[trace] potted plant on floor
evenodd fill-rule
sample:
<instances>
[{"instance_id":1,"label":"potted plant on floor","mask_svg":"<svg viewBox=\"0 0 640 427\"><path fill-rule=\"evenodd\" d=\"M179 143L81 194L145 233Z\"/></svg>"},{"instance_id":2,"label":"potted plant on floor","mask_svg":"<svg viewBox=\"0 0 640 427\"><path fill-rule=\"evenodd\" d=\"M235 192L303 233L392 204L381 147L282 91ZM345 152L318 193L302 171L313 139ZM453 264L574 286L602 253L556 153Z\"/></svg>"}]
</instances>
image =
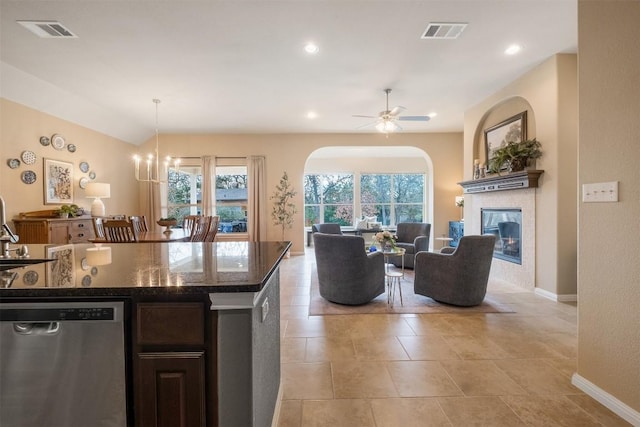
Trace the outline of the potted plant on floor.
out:
<instances>
[{"instance_id":1,"label":"potted plant on floor","mask_svg":"<svg viewBox=\"0 0 640 427\"><path fill-rule=\"evenodd\" d=\"M297 193L293 188L290 182L286 171L285 171L277 186L275 191L271 198L274 202L271 215L274 225L281 227L282 233L282 240L285 241L285 230L292 228L294 220L294 216L297 212L293 199Z\"/></svg>"}]
</instances>

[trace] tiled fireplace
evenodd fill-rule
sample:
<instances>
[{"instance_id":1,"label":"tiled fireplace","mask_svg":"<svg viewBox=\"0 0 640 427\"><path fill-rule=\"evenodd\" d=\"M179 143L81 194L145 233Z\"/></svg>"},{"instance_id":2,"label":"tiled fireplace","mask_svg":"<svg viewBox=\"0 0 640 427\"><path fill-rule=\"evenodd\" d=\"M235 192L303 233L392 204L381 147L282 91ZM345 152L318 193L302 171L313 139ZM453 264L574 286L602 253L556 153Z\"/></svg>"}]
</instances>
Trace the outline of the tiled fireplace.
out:
<instances>
[{"instance_id":1,"label":"tiled fireplace","mask_svg":"<svg viewBox=\"0 0 640 427\"><path fill-rule=\"evenodd\" d=\"M478 193L464 199L466 204L470 198L469 209L465 209L465 234L474 234L491 233L496 234L497 238L491 270L491 278L501 280L530 289L534 289L536 282L535 274L536 256L536 217L535 213L536 193L536 188ZM500 236L499 223L517 223L517 227L511 224L509 229L503 224L503 237ZM482 224L484 215L487 224Z\"/></svg>"},{"instance_id":2,"label":"tiled fireplace","mask_svg":"<svg viewBox=\"0 0 640 427\"><path fill-rule=\"evenodd\" d=\"M494 248L494 258L498 258L512 263L521 264L522 258L521 244L522 238L522 212L520 208L481 208L481 234L493 234L496 238L496 242Z\"/></svg>"}]
</instances>

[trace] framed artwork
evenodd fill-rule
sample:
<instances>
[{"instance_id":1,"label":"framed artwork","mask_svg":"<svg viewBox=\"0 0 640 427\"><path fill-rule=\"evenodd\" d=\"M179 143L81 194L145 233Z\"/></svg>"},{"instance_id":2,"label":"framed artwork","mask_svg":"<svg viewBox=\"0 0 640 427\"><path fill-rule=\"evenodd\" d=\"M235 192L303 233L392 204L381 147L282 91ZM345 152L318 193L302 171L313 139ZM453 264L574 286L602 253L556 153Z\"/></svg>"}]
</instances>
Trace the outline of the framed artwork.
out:
<instances>
[{"instance_id":1,"label":"framed artwork","mask_svg":"<svg viewBox=\"0 0 640 427\"><path fill-rule=\"evenodd\" d=\"M488 166L495 150L505 145L509 142L520 142L526 140L526 110L484 130L485 142L485 153L486 165ZM507 168L506 164L500 169L502 170Z\"/></svg>"},{"instance_id":2,"label":"framed artwork","mask_svg":"<svg viewBox=\"0 0 640 427\"><path fill-rule=\"evenodd\" d=\"M46 277L46 283L48 287L71 287L75 286L75 267L74 246L70 243L69 245L51 246L46 248L47 258L52 258L56 260L48 263L47 262Z\"/></svg>"},{"instance_id":3,"label":"framed artwork","mask_svg":"<svg viewBox=\"0 0 640 427\"><path fill-rule=\"evenodd\" d=\"M73 164L67 162L49 159L44 159L44 204L65 204L73 203Z\"/></svg>"}]
</instances>

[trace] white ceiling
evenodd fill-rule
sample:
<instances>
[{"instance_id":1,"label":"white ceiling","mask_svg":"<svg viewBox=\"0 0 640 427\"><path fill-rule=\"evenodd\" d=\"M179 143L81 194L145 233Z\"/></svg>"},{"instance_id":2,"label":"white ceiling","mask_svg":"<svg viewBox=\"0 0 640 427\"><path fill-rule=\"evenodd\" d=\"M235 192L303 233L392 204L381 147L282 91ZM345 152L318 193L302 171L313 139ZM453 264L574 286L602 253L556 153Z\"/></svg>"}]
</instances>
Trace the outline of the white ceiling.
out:
<instances>
[{"instance_id":1,"label":"white ceiling","mask_svg":"<svg viewBox=\"0 0 640 427\"><path fill-rule=\"evenodd\" d=\"M577 52L577 0L420 0L341 0L113 1L79 0L59 1L1 0L0 60L2 64L0 95L135 144L143 143L155 130L155 107L151 99L160 98L159 125L161 133L276 133L305 132L376 132L373 128L358 129L369 121L353 114L377 115L385 107L384 88L392 88L390 106L403 105L407 115L439 114L428 122L401 122L405 132L438 132L463 131L463 112L556 53ZM79 36L71 39L41 39L17 24L17 20L57 20ZM457 40L424 40L420 38L429 22L468 22L468 26ZM319 44L320 52L312 57L302 49L309 40ZM523 46L520 55L506 56L503 50L514 42ZM312 121L305 116L311 109L319 115Z\"/></svg>"}]
</instances>

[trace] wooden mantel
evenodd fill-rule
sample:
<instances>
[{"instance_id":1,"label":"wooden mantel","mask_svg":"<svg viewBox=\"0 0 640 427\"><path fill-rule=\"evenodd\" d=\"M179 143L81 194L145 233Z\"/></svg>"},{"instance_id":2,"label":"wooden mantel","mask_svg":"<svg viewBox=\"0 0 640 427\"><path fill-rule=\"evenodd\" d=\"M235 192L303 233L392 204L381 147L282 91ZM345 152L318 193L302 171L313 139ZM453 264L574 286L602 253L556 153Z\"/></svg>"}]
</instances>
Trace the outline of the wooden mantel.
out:
<instances>
[{"instance_id":1,"label":"wooden mantel","mask_svg":"<svg viewBox=\"0 0 640 427\"><path fill-rule=\"evenodd\" d=\"M545 171L541 170L526 170L522 171L501 175L496 175L489 177L466 181L459 182L458 185L462 186L464 194L469 194L485 192L491 192L505 190L510 190L528 188L534 188L538 187L538 178Z\"/></svg>"}]
</instances>

